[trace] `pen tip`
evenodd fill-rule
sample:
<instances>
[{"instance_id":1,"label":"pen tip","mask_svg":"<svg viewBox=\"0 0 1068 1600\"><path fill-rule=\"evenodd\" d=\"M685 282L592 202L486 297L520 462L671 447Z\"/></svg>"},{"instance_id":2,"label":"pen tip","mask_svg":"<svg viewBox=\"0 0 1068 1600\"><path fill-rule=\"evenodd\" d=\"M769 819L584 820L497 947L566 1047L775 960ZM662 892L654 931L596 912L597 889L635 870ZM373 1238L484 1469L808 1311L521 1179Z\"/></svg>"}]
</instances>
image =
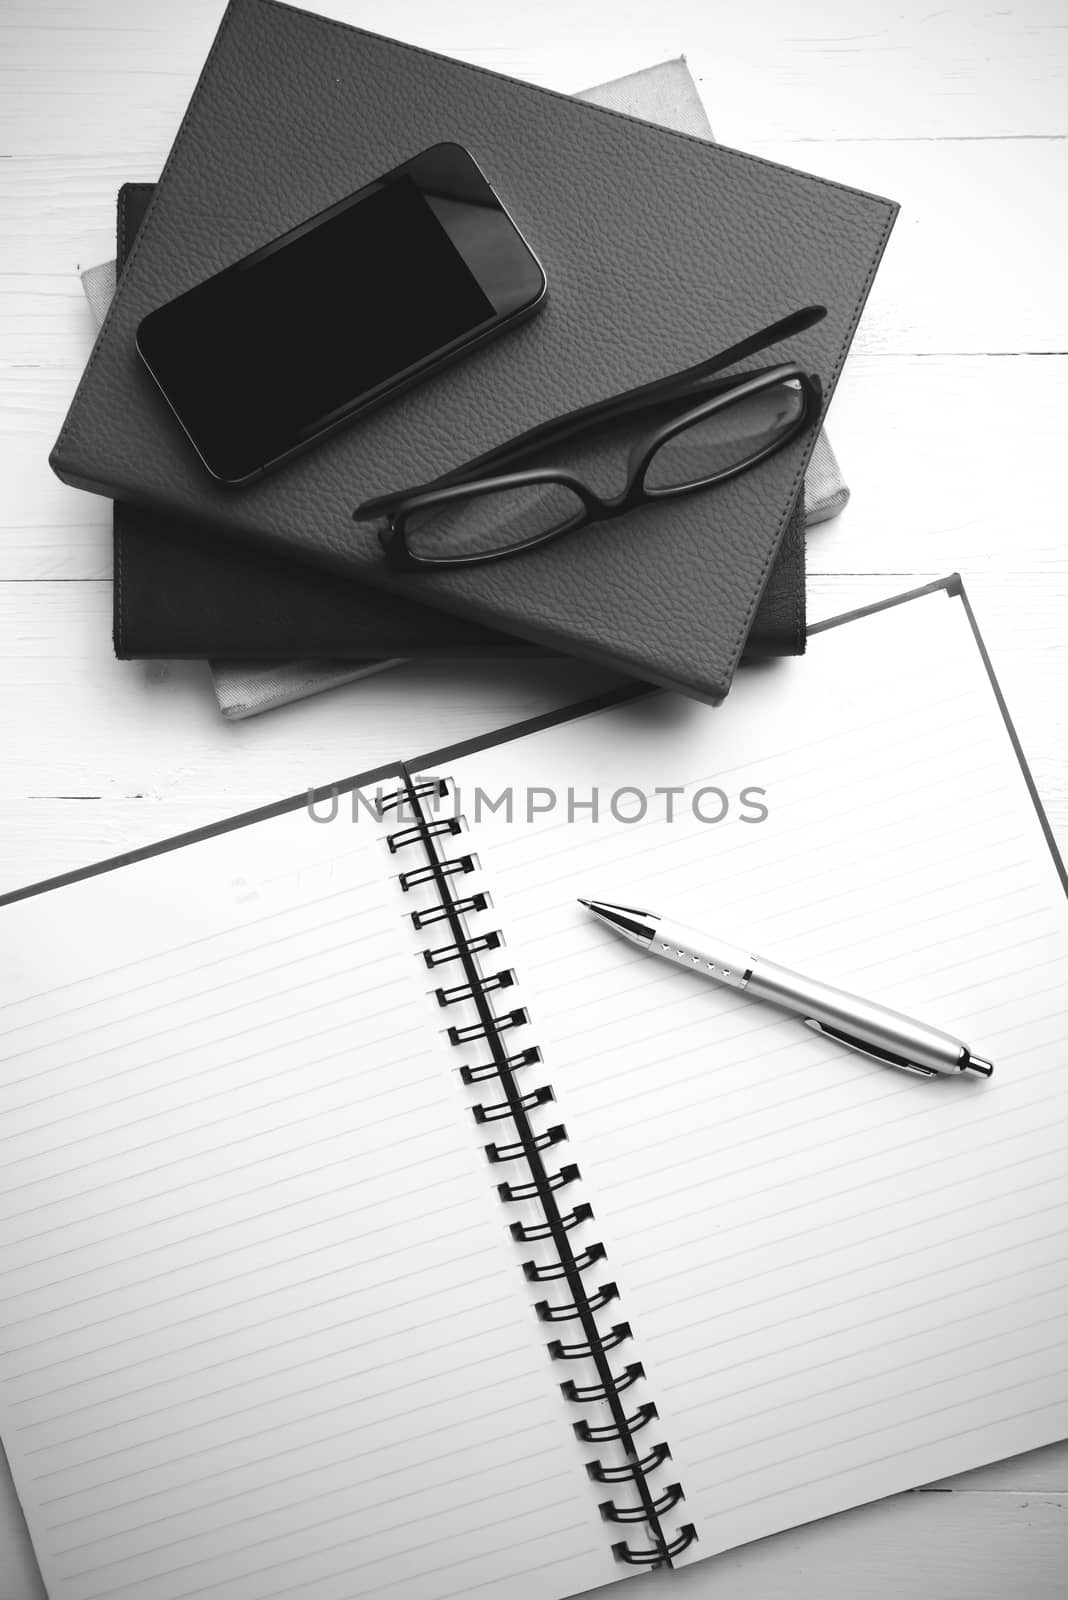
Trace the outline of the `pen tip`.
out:
<instances>
[{"instance_id":1,"label":"pen tip","mask_svg":"<svg viewBox=\"0 0 1068 1600\"><path fill-rule=\"evenodd\" d=\"M587 908L592 910L592 902L585 898L578 897L578 903Z\"/></svg>"}]
</instances>

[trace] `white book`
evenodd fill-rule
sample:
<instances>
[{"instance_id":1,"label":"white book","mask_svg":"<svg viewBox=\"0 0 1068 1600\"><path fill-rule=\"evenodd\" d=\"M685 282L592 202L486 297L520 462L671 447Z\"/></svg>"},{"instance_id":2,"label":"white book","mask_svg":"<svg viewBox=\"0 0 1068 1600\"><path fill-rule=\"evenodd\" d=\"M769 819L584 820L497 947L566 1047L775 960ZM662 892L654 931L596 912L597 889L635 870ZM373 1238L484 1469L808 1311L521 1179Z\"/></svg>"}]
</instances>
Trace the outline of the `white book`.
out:
<instances>
[{"instance_id":1,"label":"white book","mask_svg":"<svg viewBox=\"0 0 1068 1600\"><path fill-rule=\"evenodd\" d=\"M957 581L816 631L807 658L745 669L720 709L654 693L551 718L282 805L10 897L0 908L5 952L0 1080L0 1430L51 1600L338 1600L387 1595L393 1600L551 1600L659 1565L679 1564L1068 1434L1068 1259L1064 1247L1068 906L1062 869ZM996 1064L990 1081L925 1080L881 1066L805 1029L797 1019L636 951L590 919L578 896L642 903L949 1030Z\"/></svg>"}]
</instances>

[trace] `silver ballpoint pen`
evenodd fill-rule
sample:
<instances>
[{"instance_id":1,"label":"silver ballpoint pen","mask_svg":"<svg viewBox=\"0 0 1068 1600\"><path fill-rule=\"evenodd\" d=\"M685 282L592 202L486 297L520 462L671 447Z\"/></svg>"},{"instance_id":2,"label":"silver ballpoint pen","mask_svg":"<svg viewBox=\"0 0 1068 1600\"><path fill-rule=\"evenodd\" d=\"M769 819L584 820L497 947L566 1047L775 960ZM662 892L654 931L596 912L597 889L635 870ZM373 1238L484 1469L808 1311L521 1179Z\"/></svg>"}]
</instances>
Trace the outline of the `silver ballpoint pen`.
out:
<instances>
[{"instance_id":1,"label":"silver ballpoint pen","mask_svg":"<svg viewBox=\"0 0 1068 1600\"><path fill-rule=\"evenodd\" d=\"M580 898L580 903L624 938L655 955L797 1014L812 1029L885 1065L930 1077L970 1071L990 1078L994 1067L950 1034L790 970L733 945L641 909Z\"/></svg>"}]
</instances>

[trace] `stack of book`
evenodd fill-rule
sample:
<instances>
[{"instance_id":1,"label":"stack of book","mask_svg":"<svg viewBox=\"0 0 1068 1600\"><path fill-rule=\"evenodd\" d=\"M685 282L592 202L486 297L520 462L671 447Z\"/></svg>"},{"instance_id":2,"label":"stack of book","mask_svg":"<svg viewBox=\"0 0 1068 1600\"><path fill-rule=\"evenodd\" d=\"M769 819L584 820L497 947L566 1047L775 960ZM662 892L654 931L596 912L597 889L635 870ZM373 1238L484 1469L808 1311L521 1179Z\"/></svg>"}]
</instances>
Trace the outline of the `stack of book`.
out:
<instances>
[{"instance_id":1,"label":"stack of book","mask_svg":"<svg viewBox=\"0 0 1068 1600\"><path fill-rule=\"evenodd\" d=\"M411 606L399 617L356 586L343 587L309 567L248 554L239 547L206 543L195 530L176 525L163 543L150 537L156 520L135 506L117 502L114 514L114 648L119 659L207 658L220 709L228 720L239 720L351 682L435 649L449 655L462 646L475 654L508 660L531 650L522 639L459 625L446 615L421 615ZM805 594L805 529L839 514L850 496L826 432L820 431L805 477L804 490L775 560L745 647L748 655L797 653L804 648ZM705 106L684 58L677 58L582 92L579 97L710 141L713 135ZM98 327L106 314L130 246L154 191L154 184L129 183L118 191L116 259L82 273L83 286Z\"/></svg>"},{"instance_id":2,"label":"stack of book","mask_svg":"<svg viewBox=\"0 0 1068 1600\"><path fill-rule=\"evenodd\" d=\"M430 478L538 422L696 362L803 304L825 304L828 316L780 354L818 373L829 401L896 211L892 203L716 146L684 63L672 63L572 99L262 0L233 0L158 185L125 185L119 200L118 288L51 460L62 479L115 499L115 642L117 655L215 659L219 689L237 715L406 656L569 654L715 702L725 695L742 654L795 654L804 648L804 473L818 436L814 428L756 471L715 491L633 513L619 523L484 572L402 575L389 571L371 533L351 523L351 506L373 491ZM133 338L143 315L421 148L448 139L467 145L490 173L546 266L550 306L516 335L494 342L245 491L224 488L206 476L137 357ZM327 84L351 86L341 105Z\"/></svg>"}]
</instances>

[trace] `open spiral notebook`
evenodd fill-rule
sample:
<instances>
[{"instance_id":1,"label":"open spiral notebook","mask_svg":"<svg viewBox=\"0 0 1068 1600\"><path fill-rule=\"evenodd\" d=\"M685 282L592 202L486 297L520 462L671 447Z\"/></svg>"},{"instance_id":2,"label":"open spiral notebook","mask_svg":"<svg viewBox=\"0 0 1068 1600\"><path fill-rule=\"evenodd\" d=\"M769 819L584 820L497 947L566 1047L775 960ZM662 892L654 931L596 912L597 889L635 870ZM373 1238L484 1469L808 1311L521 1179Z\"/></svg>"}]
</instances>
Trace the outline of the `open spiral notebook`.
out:
<instances>
[{"instance_id":1,"label":"open spiral notebook","mask_svg":"<svg viewBox=\"0 0 1068 1600\"><path fill-rule=\"evenodd\" d=\"M528 725L319 793L315 823L301 798L6 898L3 927L0 1428L51 1600L553 1599L655 1566L684 1565L739 1543L1068 1434L1068 1264L1064 1249L1068 908L1064 875L956 579L816 631L807 659L745 670L723 709L650 694ZM585 917L576 895L646 900L956 1032L997 1064L990 1083L911 1078L844 1051L779 1013L632 951Z\"/></svg>"}]
</instances>

